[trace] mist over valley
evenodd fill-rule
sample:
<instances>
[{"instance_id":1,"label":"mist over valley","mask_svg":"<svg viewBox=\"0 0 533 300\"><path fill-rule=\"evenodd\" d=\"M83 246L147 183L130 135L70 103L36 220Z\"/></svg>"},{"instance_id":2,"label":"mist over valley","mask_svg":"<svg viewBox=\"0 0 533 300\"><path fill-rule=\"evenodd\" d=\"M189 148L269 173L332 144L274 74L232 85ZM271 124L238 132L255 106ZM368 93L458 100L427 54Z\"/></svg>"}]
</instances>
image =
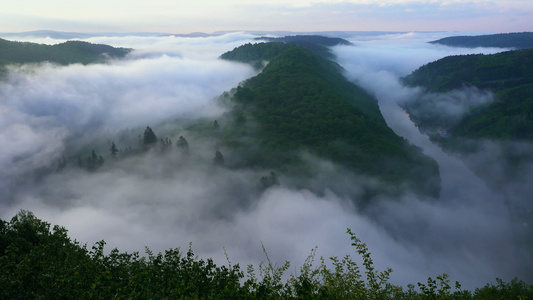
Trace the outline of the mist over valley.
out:
<instances>
[{"instance_id":1,"label":"mist over valley","mask_svg":"<svg viewBox=\"0 0 533 300\"><path fill-rule=\"evenodd\" d=\"M350 228L369 248L378 269L392 268L390 283L406 286L445 273L469 290L500 278L532 281L530 180L532 172L530 137L513 136L504 142L493 136L464 136L459 145L472 145L472 152L464 153L435 140L449 133L458 138L452 127L481 106L497 102L501 94L488 86L461 83L447 90L432 90L419 83L406 85L407 76L423 66L444 58L501 55L514 48L479 47L473 48L453 47L430 42L458 33L442 32L371 33L343 32L340 36L347 42L310 49L281 39L265 45L265 33L233 32L209 36L89 35L78 40L130 50L121 57L105 56L105 62L60 64L48 61L2 65L0 93L0 219L9 220L21 210L28 210L44 221L65 226L72 238L89 245L105 239L107 249L143 252L146 245L155 253L178 247L186 250L190 242L196 254L224 264L228 259L243 266L265 261L264 246L271 261L281 264L288 260L300 266L316 246L319 257L341 256L355 252L345 228ZM64 39L20 36L17 40L51 45L65 43ZM425 128L415 116L426 117L436 123ZM518 154L510 158L499 147ZM416 100L422 105L405 108ZM523 94L531 100L531 88ZM506 187L498 186L504 176ZM509 177L510 162L515 164Z\"/></svg>"}]
</instances>

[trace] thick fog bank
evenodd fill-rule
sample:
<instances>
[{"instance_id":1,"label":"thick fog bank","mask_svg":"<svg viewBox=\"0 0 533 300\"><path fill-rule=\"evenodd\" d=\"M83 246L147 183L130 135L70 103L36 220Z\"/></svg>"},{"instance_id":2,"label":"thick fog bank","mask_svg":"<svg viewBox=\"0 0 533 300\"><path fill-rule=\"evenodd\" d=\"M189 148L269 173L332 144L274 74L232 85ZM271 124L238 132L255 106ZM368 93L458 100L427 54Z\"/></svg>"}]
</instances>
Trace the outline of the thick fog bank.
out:
<instances>
[{"instance_id":1,"label":"thick fog bank","mask_svg":"<svg viewBox=\"0 0 533 300\"><path fill-rule=\"evenodd\" d=\"M363 42L353 37L354 47L340 46L334 50L338 61L345 69L347 77L365 88L377 98L382 112L389 126L399 134L421 148L439 163L442 181L441 197L437 203L408 198L398 202L385 202L374 206L371 214L384 229L396 239L422 251L421 259L433 258L432 263L442 265L442 269L453 276L463 277L467 274L487 282L491 280L490 276L517 276L529 280L533 279L528 270L532 265L532 257L529 250L524 247L521 232L515 229L516 223L508 205L508 195L491 189L466 166L472 166L467 158L466 165L464 161L446 154L416 128L407 114L397 106L416 97L437 103L435 115L443 114L450 118L459 117L471 107L494 100L490 92L469 88L445 94L429 94L418 88L409 88L400 84L399 79L422 65L446 56L475 53L492 54L506 49L483 48L471 49L453 48L425 43L438 38L432 34L412 34L400 36L390 36L386 39L367 39ZM490 163L496 166L503 164L497 162L498 156L491 156ZM470 270L462 268L466 264L470 265ZM470 284L474 280L464 279Z\"/></svg>"},{"instance_id":2,"label":"thick fog bank","mask_svg":"<svg viewBox=\"0 0 533 300\"><path fill-rule=\"evenodd\" d=\"M391 282L401 284L425 282L427 277L447 273L466 288L481 286L497 277L509 280L516 276L526 279L528 263L520 248L514 246L511 225L499 195L495 195L459 161L444 154L414 127L396 104L421 91L402 87L397 79L423 64L447 55L464 51L423 43L434 36L415 34L352 38L356 46L335 48L339 63L347 70L347 76L375 94L389 125L397 132L419 146L440 163L443 180L442 200L433 202L408 196L398 199L381 199L362 212L352 205L353 200L326 190L318 195L307 190L290 187L291 178L280 175L280 185L264 190L258 188L259 178L270 170L232 170L212 165L216 143L196 137L187 129L172 130L160 125L164 121L219 115L222 111L211 99L256 73L247 66L217 60L218 55L250 40L249 35L231 34L218 37L202 38L151 37L95 38L91 41L138 49L126 59L103 65L56 67L47 64L11 70L8 79L0 83L0 140L4 146L0 152L0 178L1 185L0 218L9 219L21 209L27 209L48 222L65 226L73 238L88 244L104 239L110 249L116 247L123 251L144 251L145 245L155 252L176 247L187 248L190 241L196 254L203 258L213 257L217 263L226 264L225 250L233 264L258 263L266 259L260 247L263 243L272 261L281 265L286 259L294 263L289 272L295 272L316 245L318 256L356 254L345 228L350 228L369 248L378 269L393 268ZM106 155L106 165L92 173L72 166L31 181L21 175L32 174L60 158L65 150L99 136L111 137L122 129L133 130L134 135L141 134L146 126L152 126L159 135L164 130L173 143L173 150L162 154L153 149L142 155L113 160ZM317 160L313 166L317 181L339 185L344 184L338 174L345 172L339 166ZM179 135L188 137L191 156L181 155L174 146ZM355 190L366 181L347 173L346 189ZM224 153L229 161L232 154Z\"/></svg>"},{"instance_id":3,"label":"thick fog bank","mask_svg":"<svg viewBox=\"0 0 533 300\"><path fill-rule=\"evenodd\" d=\"M226 37L206 39L201 44L198 40L169 37L152 38L130 37L115 39L116 44L136 48L126 59L113 61L106 64L57 66L47 63L8 68L6 78L0 82L0 114L1 118L0 141L7 146L0 153L1 193L5 199L10 186L17 176L46 166L65 155L64 148L78 145L107 133L113 133L119 130L151 125L175 118L219 114L223 111L213 103L213 99L256 73L253 69L245 65L219 60L217 55L233 48L237 41L247 40L250 36L233 34Z\"/></svg>"}]
</instances>

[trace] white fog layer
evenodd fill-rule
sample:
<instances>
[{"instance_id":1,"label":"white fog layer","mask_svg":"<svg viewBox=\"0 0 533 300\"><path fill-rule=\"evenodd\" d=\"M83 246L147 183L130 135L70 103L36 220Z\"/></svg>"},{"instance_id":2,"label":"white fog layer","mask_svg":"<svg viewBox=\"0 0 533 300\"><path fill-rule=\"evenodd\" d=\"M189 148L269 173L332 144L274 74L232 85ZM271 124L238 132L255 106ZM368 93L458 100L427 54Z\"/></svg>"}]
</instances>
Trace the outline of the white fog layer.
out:
<instances>
[{"instance_id":1,"label":"white fog layer","mask_svg":"<svg viewBox=\"0 0 533 300\"><path fill-rule=\"evenodd\" d=\"M100 136L110 137L122 130L133 130L140 135L146 126L156 127L167 121L221 115L225 110L215 104L214 99L257 73L247 65L218 60L219 55L253 39L249 34L233 33L221 36L203 38L153 37L94 37L86 41L136 49L125 58L107 64L58 66L47 64L10 68L7 78L0 82L0 202L0 219L9 220L21 209L31 210L39 219L66 227L71 237L88 245L101 240L106 240L108 250L116 247L121 251L144 251L145 245L155 252L178 247L186 249L191 241L194 252L203 258L213 257L216 263L226 264L225 251L233 263L245 264L265 261L261 243L265 246L271 260L280 265L287 260L292 262L291 272L295 272L316 245L318 256L356 254L345 228L350 228L369 248L378 269L392 268L391 282L400 284L423 282L444 272L468 289L479 287L498 278L509 280L515 277L527 279L531 258L515 241L511 220L502 195L493 192L459 160L444 153L416 128L397 104L424 93L420 88L405 88L398 80L424 64L449 55L472 53L496 53L498 49L457 49L425 43L447 34L419 33L350 38L354 46L339 46L332 49L348 78L376 96L387 123L395 132L421 148L439 163L442 181L441 199L431 200L408 196L398 199L381 199L362 212L353 206L351 200L330 192L318 195L306 190L280 185L259 193L251 188L263 174L257 170L214 169L204 164L182 163L174 156L162 161L150 153L120 160L113 166L90 172L73 168L39 177L39 170L54 164L68 151L73 151ZM476 101L492 101L486 91L466 91L468 95L454 95ZM210 159L211 151L200 149L196 156ZM337 168L327 162L317 162L317 171L324 167ZM358 182L347 180L346 185L357 189ZM454 106L449 112L460 114L461 106ZM26 180L31 173L39 179ZM173 142L182 132L170 136Z\"/></svg>"}]
</instances>

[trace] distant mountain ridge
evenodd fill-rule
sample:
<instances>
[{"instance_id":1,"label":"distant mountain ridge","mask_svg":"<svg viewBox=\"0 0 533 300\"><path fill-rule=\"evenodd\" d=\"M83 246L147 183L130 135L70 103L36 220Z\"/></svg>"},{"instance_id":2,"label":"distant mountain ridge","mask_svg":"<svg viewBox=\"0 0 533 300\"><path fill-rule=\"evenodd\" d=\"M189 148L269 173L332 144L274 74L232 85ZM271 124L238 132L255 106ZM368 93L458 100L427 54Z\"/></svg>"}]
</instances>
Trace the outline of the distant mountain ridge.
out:
<instances>
[{"instance_id":1,"label":"distant mountain ridge","mask_svg":"<svg viewBox=\"0 0 533 300\"><path fill-rule=\"evenodd\" d=\"M328 47L340 45L352 45L352 43L344 39L336 37L329 37L317 35L289 35L291 36L277 37L269 37L263 36L254 39L272 42L280 42L297 45L308 49L319 55L329 59L333 58L333 54L331 52Z\"/></svg>"},{"instance_id":2,"label":"distant mountain ridge","mask_svg":"<svg viewBox=\"0 0 533 300\"><path fill-rule=\"evenodd\" d=\"M0 39L0 67L10 64L37 63L46 61L63 65L78 63L86 64L103 62L110 58L121 58L131 51L131 49L121 48L116 48L108 45L98 44L94 44L82 41L69 41L54 45L49 45L26 42L21 42L9 41L4 39Z\"/></svg>"},{"instance_id":3,"label":"distant mountain ridge","mask_svg":"<svg viewBox=\"0 0 533 300\"><path fill-rule=\"evenodd\" d=\"M269 37L263 36L255 38L255 40L262 40L272 42L281 42L303 46L301 44L307 45L308 44L313 44L328 47L339 45L352 45L352 43L344 39L335 37L329 37L317 35L290 35L292 36L276 37Z\"/></svg>"},{"instance_id":4,"label":"distant mountain ridge","mask_svg":"<svg viewBox=\"0 0 533 300\"><path fill-rule=\"evenodd\" d=\"M437 40L430 43L456 47L474 48L479 47L513 48L516 49L528 49L533 48L533 32L524 32L520 33L510 33L486 35L474 36L460 36L448 37Z\"/></svg>"},{"instance_id":5,"label":"distant mountain ridge","mask_svg":"<svg viewBox=\"0 0 533 300\"><path fill-rule=\"evenodd\" d=\"M213 35L201 32L195 32L184 34L161 33L157 32L128 32L124 33L118 32L93 33L79 32L54 31L52 30L37 30L35 31L31 31L12 33L0 33L0 36L6 38L29 37L49 38L54 39L64 40L81 39L85 39L93 37L100 37L104 36L109 37L140 36L142 37L157 36L169 36L171 35L183 37L207 37Z\"/></svg>"}]
</instances>

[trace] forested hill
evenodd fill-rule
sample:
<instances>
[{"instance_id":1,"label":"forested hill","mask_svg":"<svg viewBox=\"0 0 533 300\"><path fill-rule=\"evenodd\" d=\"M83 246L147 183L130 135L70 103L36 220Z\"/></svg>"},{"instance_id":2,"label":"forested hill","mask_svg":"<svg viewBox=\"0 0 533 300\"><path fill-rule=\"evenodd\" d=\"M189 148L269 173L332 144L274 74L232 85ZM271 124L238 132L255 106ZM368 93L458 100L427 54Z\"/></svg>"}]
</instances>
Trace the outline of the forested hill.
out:
<instances>
[{"instance_id":1,"label":"forested hill","mask_svg":"<svg viewBox=\"0 0 533 300\"><path fill-rule=\"evenodd\" d=\"M281 42L301 46L319 55L329 59L332 59L334 56L331 52L328 47L340 45L351 45L351 42L341 38L320 36L318 35L293 35L295 36L275 37L259 37L255 40L261 40L271 42Z\"/></svg>"},{"instance_id":2,"label":"forested hill","mask_svg":"<svg viewBox=\"0 0 533 300\"><path fill-rule=\"evenodd\" d=\"M222 59L247 63L253 66L258 69L264 66L264 63L272 59L280 54L284 50L289 46L285 43L279 42L272 42L270 43L255 43L257 44L248 43L241 46L225 53L220 56L221 60Z\"/></svg>"},{"instance_id":3,"label":"forested hill","mask_svg":"<svg viewBox=\"0 0 533 300\"><path fill-rule=\"evenodd\" d=\"M69 41L59 44L53 45L49 45L26 42L17 42L0 39L0 67L9 64L36 63L46 61L63 65L78 63L86 64L103 62L108 58L118 58L123 57L132 50L131 49L117 48L107 45L90 43L81 41Z\"/></svg>"},{"instance_id":4,"label":"forested hill","mask_svg":"<svg viewBox=\"0 0 533 300\"><path fill-rule=\"evenodd\" d=\"M448 152L458 154L471 169L493 189L503 193L518 236L522 238L531 250L533 246L533 232L530 227L523 225L533 223L533 214L531 209L531 167L533 163L533 49L510 51L492 55L472 55L447 57L419 68L403 80L411 86L422 86L431 92L402 105L419 128Z\"/></svg>"},{"instance_id":5,"label":"forested hill","mask_svg":"<svg viewBox=\"0 0 533 300\"><path fill-rule=\"evenodd\" d=\"M533 32L524 32L520 33L512 33L498 34L474 36L459 36L449 37L430 42L430 43L439 44L456 47L464 47L468 48L485 47L510 48L521 49L526 49L533 48Z\"/></svg>"},{"instance_id":6,"label":"forested hill","mask_svg":"<svg viewBox=\"0 0 533 300\"><path fill-rule=\"evenodd\" d=\"M266 36L256 38L255 40L262 40L272 42L281 42L303 46L303 45L312 44L328 47L339 45L351 45L351 43L345 39L333 37L328 37L316 35L293 35L295 36L275 37L264 37Z\"/></svg>"},{"instance_id":7,"label":"forested hill","mask_svg":"<svg viewBox=\"0 0 533 300\"><path fill-rule=\"evenodd\" d=\"M243 165L256 165L277 169L287 169L298 164L298 152L308 151L318 156L335 162L349 169L368 175L375 176L401 187L408 187L426 194L438 195L440 183L438 167L433 160L423 155L422 152L394 133L386 124L381 114L376 100L359 87L353 84L343 77L337 64L321 57L300 46L275 43L260 43L253 45L244 45L222 56L226 58L232 57L242 62L245 56L251 62L258 58L268 57L270 61L260 74L248 80L234 91L232 101L236 104L228 117L227 122L231 124L223 133L224 143L242 151Z\"/></svg>"},{"instance_id":8,"label":"forested hill","mask_svg":"<svg viewBox=\"0 0 533 300\"><path fill-rule=\"evenodd\" d=\"M301 46L327 59L332 59L333 55L328 47L339 45L351 45L349 41L340 38L336 38L314 35L294 35L296 36L274 37L267 37L263 36L254 39L257 41L266 41L269 43L259 43L253 44L249 43L223 54L221 58L229 60L234 60L249 63L258 68L262 67L262 62L270 59L278 55L281 51L285 49L288 44Z\"/></svg>"},{"instance_id":9,"label":"forested hill","mask_svg":"<svg viewBox=\"0 0 533 300\"><path fill-rule=\"evenodd\" d=\"M345 39L321 36L313 35L294 35L296 36L274 37L259 37L254 40L261 41L267 41L267 43L263 42L253 44L251 43L246 44L232 50L221 55L222 59L238 61L248 63L256 67L261 67L261 63L269 60L281 53L289 44L303 47L325 58L331 59L333 56L328 47L339 45L351 45L351 43Z\"/></svg>"},{"instance_id":10,"label":"forested hill","mask_svg":"<svg viewBox=\"0 0 533 300\"><path fill-rule=\"evenodd\" d=\"M423 103L421 99L415 99L405 106L414 120L419 126L435 128L445 126L452 135L475 138L518 139L533 140L533 49L511 51L490 55L475 55L453 56L447 57L423 66L403 79L404 83L411 86L421 86L433 92L445 92L471 86L495 93L495 101L477 107L459 119L453 120L443 119L443 114L435 115L436 110L430 107L437 104L429 102Z\"/></svg>"}]
</instances>

